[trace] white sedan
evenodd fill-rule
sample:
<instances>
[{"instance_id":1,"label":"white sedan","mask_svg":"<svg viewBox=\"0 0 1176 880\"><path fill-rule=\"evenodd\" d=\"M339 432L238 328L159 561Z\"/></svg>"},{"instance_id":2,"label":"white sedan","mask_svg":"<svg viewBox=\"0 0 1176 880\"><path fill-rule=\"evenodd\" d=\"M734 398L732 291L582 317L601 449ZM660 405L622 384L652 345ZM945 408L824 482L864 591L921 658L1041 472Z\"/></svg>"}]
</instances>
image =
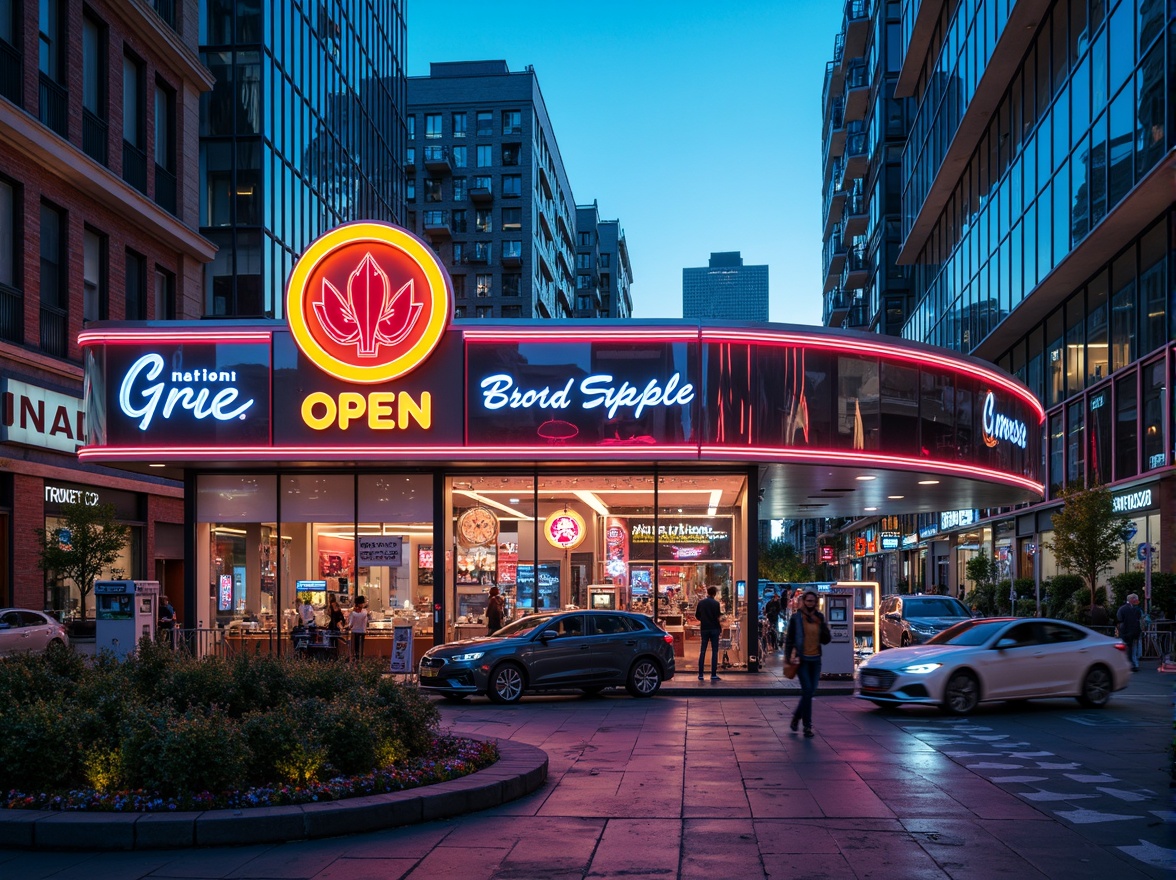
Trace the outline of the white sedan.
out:
<instances>
[{"instance_id":1,"label":"white sedan","mask_svg":"<svg viewBox=\"0 0 1176 880\"><path fill-rule=\"evenodd\" d=\"M963 621L934 637L924 645L889 650L873 655L859 667L857 696L880 705L934 704L953 714L963 715L972 711L980 702L1075 696L1085 707L1104 707L1113 692L1125 688L1131 676L1125 643L1070 622L1050 619L992 618Z\"/></svg>"},{"instance_id":2,"label":"white sedan","mask_svg":"<svg viewBox=\"0 0 1176 880\"><path fill-rule=\"evenodd\" d=\"M53 618L41 612L18 608L0 609L0 656L24 653L40 653L46 650L50 644L69 645L68 636L64 626Z\"/></svg>"}]
</instances>

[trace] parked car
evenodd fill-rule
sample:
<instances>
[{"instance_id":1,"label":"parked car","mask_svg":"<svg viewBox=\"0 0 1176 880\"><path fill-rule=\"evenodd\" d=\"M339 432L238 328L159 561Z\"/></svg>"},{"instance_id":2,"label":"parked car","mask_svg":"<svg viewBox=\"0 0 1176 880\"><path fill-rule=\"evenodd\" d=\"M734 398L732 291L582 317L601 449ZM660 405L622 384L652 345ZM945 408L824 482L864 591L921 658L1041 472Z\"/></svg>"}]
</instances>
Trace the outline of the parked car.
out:
<instances>
[{"instance_id":1,"label":"parked car","mask_svg":"<svg viewBox=\"0 0 1176 880\"><path fill-rule=\"evenodd\" d=\"M989 618L964 621L930 639L927 644L875 654L859 666L857 696L880 705L933 704L952 714L965 715L981 702L1038 698L1074 697L1087 707L1097 708L1105 705L1113 692L1126 687L1131 675L1125 643L1076 624L1053 619Z\"/></svg>"},{"instance_id":2,"label":"parked car","mask_svg":"<svg viewBox=\"0 0 1176 880\"><path fill-rule=\"evenodd\" d=\"M882 648L902 647L924 643L933 636L964 620L970 619L971 615L966 607L957 599L947 596L924 594L908 595L891 595L883 597L879 612L879 623Z\"/></svg>"},{"instance_id":3,"label":"parked car","mask_svg":"<svg viewBox=\"0 0 1176 880\"><path fill-rule=\"evenodd\" d=\"M45 651L50 644L68 645L69 641L65 627L55 619L41 612L18 608L0 609L0 656L30 652L37 653Z\"/></svg>"},{"instance_id":4,"label":"parked car","mask_svg":"<svg viewBox=\"0 0 1176 880\"><path fill-rule=\"evenodd\" d=\"M426 652L418 665L420 689L456 701L473 694L485 694L495 703L514 703L527 691L574 688L592 694L609 687L624 686L633 697L651 697L675 672L673 637L643 614L616 611L572 611L535 614L513 622L492 636L469 639L434 647Z\"/></svg>"}]
</instances>

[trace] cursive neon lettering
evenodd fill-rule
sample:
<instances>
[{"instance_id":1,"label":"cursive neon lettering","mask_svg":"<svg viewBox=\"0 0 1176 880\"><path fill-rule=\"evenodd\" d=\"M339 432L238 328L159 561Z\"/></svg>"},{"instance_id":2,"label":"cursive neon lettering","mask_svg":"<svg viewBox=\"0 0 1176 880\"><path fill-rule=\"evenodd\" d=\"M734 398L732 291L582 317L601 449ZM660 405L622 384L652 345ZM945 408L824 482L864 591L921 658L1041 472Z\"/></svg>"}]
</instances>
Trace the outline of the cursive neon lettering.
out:
<instances>
[{"instance_id":1,"label":"cursive neon lettering","mask_svg":"<svg viewBox=\"0 0 1176 880\"><path fill-rule=\"evenodd\" d=\"M242 417L255 401L250 399L237 405L240 393L236 387L223 388L214 392L209 386L197 387L190 383L207 382L222 382L226 373L209 370L196 370L184 373L174 372L170 375L174 387L168 388L164 381L156 382L164 370L164 358L156 352L142 356L134 362L124 377L119 390L119 407L126 416L139 420L139 430L146 431L157 414L163 419L170 419L179 410L188 410L197 421L209 418L222 422ZM139 388L140 378L151 384ZM177 377L187 384L177 383Z\"/></svg>"}]
</instances>

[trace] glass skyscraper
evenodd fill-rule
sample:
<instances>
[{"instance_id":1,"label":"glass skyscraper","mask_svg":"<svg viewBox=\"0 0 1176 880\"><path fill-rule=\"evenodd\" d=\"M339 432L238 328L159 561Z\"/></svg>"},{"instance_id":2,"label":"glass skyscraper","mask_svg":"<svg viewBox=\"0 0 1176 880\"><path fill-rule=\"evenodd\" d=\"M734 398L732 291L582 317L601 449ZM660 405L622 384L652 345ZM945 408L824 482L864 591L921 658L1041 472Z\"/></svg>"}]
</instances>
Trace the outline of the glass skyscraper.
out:
<instances>
[{"instance_id":1,"label":"glass skyscraper","mask_svg":"<svg viewBox=\"0 0 1176 880\"><path fill-rule=\"evenodd\" d=\"M406 31L403 0L341 0L327 4L310 0L206 0L201 5L199 44L203 60L217 80L212 92L205 95L200 114L200 230L220 248L205 276L205 313L209 316L282 317L282 287L296 258L320 233L347 221L370 219L403 223L404 215L405 81L404 69Z\"/></svg>"}]
</instances>

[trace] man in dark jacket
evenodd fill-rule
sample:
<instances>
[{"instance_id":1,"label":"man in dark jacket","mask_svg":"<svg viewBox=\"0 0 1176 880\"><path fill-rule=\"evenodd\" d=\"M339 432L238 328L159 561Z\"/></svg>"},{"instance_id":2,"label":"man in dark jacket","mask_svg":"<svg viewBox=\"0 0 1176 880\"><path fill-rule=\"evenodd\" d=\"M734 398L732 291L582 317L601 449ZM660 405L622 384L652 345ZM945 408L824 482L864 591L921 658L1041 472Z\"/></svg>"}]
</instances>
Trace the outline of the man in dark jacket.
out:
<instances>
[{"instance_id":1,"label":"man in dark jacket","mask_svg":"<svg viewBox=\"0 0 1176 880\"><path fill-rule=\"evenodd\" d=\"M1139 671L1139 657L1140 639L1142 628L1142 615L1137 594L1132 593L1127 596L1127 602L1119 608L1116 618L1118 626L1118 636L1127 646L1127 653L1132 666L1132 671Z\"/></svg>"},{"instance_id":2,"label":"man in dark jacket","mask_svg":"<svg viewBox=\"0 0 1176 880\"><path fill-rule=\"evenodd\" d=\"M719 640L721 632L721 606L715 598L717 588L710 585L707 589L707 597L699 601L695 612L700 628L700 651L698 667L698 680L704 680L705 657L708 643L711 647L711 681L721 680L717 673Z\"/></svg>"},{"instance_id":3,"label":"man in dark jacket","mask_svg":"<svg viewBox=\"0 0 1176 880\"><path fill-rule=\"evenodd\" d=\"M764 615L768 624L769 639L771 647L774 651L778 646L779 620L781 609L779 598L777 595L773 595L767 602L764 609Z\"/></svg>"}]
</instances>

